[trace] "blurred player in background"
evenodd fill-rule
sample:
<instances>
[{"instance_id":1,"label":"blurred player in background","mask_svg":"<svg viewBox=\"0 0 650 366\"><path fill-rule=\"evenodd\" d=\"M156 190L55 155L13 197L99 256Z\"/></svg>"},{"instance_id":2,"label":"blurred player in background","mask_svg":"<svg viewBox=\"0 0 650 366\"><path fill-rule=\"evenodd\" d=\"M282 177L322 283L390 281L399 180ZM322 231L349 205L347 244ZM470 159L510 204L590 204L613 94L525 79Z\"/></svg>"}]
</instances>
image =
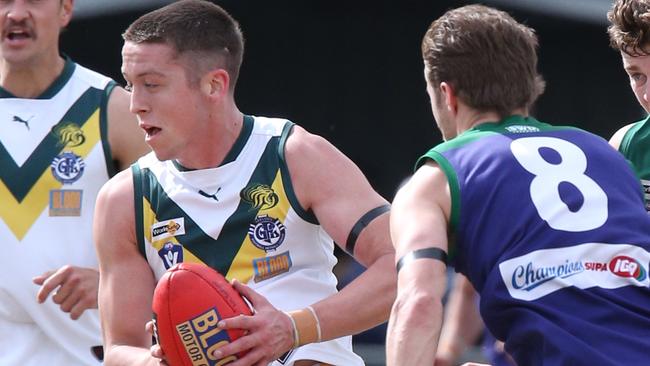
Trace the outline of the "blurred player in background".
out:
<instances>
[{"instance_id":1,"label":"blurred player in background","mask_svg":"<svg viewBox=\"0 0 650 366\"><path fill-rule=\"evenodd\" d=\"M629 77L631 87L641 106L646 112L650 112L650 83L647 79L650 75L650 0L616 0L608 14L608 18L611 24L608 30L611 46L621 53L624 68ZM625 126L618 130L610 139L610 143L620 151L634 166L645 190L646 208L650 212L650 125L649 118L647 117L642 120Z\"/></svg>"},{"instance_id":2,"label":"blurred player in background","mask_svg":"<svg viewBox=\"0 0 650 366\"><path fill-rule=\"evenodd\" d=\"M130 105L146 134L146 141L155 151L109 181L99 193L94 233L100 262L100 305L107 365L157 365L162 354L157 346L150 353L151 337L144 329L151 316L152 295L157 280L176 262L205 263L236 282L235 287L251 301L256 315L220 321L220 328L243 328L247 335L206 356L217 360L248 349L248 355L231 365L363 365L362 359L353 353L350 336L386 321L395 295L394 253L389 239L387 201L376 193L357 166L327 141L286 120L253 116L240 112L233 97L243 54L243 37L236 21L222 8L203 0L178 1L139 18L124 32L122 71L132 92ZM368 269L340 292L336 292L334 245L332 239L341 245Z\"/></svg>"},{"instance_id":3,"label":"blurred player in background","mask_svg":"<svg viewBox=\"0 0 650 366\"><path fill-rule=\"evenodd\" d=\"M448 366L457 365L460 360L473 356L477 352L469 352L473 348L478 349L481 360L485 359L493 366L513 366L514 362L505 351L503 342L496 340L485 327L478 308L479 298L472 285L465 276L459 273L454 273L445 305L445 314L436 355L436 366Z\"/></svg>"},{"instance_id":4,"label":"blurred player in background","mask_svg":"<svg viewBox=\"0 0 650 366\"><path fill-rule=\"evenodd\" d=\"M72 15L73 0L0 1L0 153L0 239L2 246L0 261L0 365L91 365L100 363L91 352L91 347L101 345L101 335L97 310L97 296L99 277L91 230L96 195L102 185L118 170L124 168L148 150L134 116L128 110L129 94L108 78L85 68L60 53L58 43L61 29L67 25Z\"/></svg>"},{"instance_id":5,"label":"blurred player in background","mask_svg":"<svg viewBox=\"0 0 650 366\"><path fill-rule=\"evenodd\" d=\"M414 176L396 195L391 213L391 232L396 251L398 275L398 292L389 323L387 348L388 366L433 365L442 321L442 298L445 288L447 249L454 253L455 270L465 275L480 295L480 313L487 327L519 365L641 365L647 363L650 346L650 280L648 274L650 259L650 217L646 214L638 180L628 163L600 137L572 127L558 127L537 121L527 113L544 87L537 70L537 40L533 30L515 21L506 13L479 4L452 9L432 23L422 42L425 76L433 114L445 141L420 158Z\"/></svg>"}]
</instances>

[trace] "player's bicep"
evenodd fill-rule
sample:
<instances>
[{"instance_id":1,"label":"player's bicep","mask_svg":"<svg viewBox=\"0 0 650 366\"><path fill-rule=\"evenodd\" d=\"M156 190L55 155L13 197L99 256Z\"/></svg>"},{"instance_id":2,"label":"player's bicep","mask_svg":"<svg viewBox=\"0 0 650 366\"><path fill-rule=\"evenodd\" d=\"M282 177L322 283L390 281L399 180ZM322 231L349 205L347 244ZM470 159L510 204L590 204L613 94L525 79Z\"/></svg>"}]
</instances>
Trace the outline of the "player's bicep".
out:
<instances>
[{"instance_id":1,"label":"player's bicep","mask_svg":"<svg viewBox=\"0 0 650 366\"><path fill-rule=\"evenodd\" d=\"M444 174L435 164L428 164L421 167L399 191L394 199L391 212L390 223L391 236L396 253L396 259L413 250L430 247L437 247L446 251L448 246L447 237L447 230L451 206L451 202L448 183Z\"/></svg>"},{"instance_id":2,"label":"player's bicep","mask_svg":"<svg viewBox=\"0 0 650 366\"><path fill-rule=\"evenodd\" d=\"M321 137L309 134L297 127L287 143L287 161L297 197L304 209L312 211L322 226L342 249L353 247L354 256L364 265L369 265L377 258L392 251L388 229L388 213L383 211L371 220L355 235L350 235L354 227L365 214L378 207L388 205L387 201L376 192L358 167L347 157L332 145Z\"/></svg>"}]
</instances>

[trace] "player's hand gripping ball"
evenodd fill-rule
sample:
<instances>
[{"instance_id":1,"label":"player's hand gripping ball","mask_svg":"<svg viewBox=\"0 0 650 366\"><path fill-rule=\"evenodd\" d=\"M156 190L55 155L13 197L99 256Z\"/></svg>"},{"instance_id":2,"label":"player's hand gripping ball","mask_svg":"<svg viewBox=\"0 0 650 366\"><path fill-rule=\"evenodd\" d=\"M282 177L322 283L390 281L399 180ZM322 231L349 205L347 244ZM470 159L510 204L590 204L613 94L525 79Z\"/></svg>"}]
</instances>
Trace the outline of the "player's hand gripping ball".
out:
<instances>
[{"instance_id":1,"label":"player's hand gripping ball","mask_svg":"<svg viewBox=\"0 0 650 366\"><path fill-rule=\"evenodd\" d=\"M220 360L213 357L214 350L244 335L244 331L239 329L221 330L217 327L217 322L221 319L233 317L241 314L252 315L250 308L240 295L223 276L208 266L192 263L181 263L172 267L162 276L155 289L153 298L154 328L156 338L164 353L169 366L223 365L237 359L234 355ZM245 354L238 354L239 358Z\"/></svg>"}]
</instances>

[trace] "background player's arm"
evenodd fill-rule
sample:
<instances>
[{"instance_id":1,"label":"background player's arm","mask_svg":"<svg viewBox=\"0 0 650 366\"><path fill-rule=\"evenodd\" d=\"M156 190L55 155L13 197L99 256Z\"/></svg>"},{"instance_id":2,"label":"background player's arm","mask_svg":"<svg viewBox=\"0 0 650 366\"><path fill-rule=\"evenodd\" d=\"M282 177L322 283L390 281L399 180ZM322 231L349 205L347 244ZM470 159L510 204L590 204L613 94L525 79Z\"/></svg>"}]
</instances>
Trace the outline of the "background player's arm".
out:
<instances>
[{"instance_id":1,"label":"background player's arm","mask_svg":"<svg viewBox=\"0 0 650 366\"><path fill-rule=\"evenodd\" d=\"M120 170L126 169L141 156L149 152L150 148L145 142L144 133L139 127L136 115L130 112L130 95L127 91L117 85L109 96L107 117L108 121L108 137L112 155L117 162L117 168Z\"/></svg>"},{"instance_id":2,"label":"background player's arm","mask_svg":"<svg viewBox=\"0 0 650 366\"><path fill-rule=\"evenodd\" d=\"M445 315L436 356L436 366L454 365L461 355L466 351L467 347L475 342L482 335L484 328L484 324L479 314L477 301L478 297L474 288L466 277L459 273L455 273L454 279L445 308Z\"/></svg>"},{"instance_id":3,"label":"background player's arm","mask_svg":"<svg viewBox=\"0 0 650 366\"><path fill-rule=\"evenodd\" d=\"M611 146L618 150L622 141L624 136L627 132L634 124L630 124L621 128L610 138L609 142Z\"/></svg>"},{"instance_id":4,"label":"background player's arm","mask_svg":"<svg viewBox=\"0 0 650 366\"><path fill-rule=\"evenodd\" d=\"M442 321L443 309L442 298L445 292L446 278L446 267L441 261L433 259L418 259L403 266L398 276L398 287L397 298L392 308L387 335L387 366L416 365L433 365ZM398 193L393 203L390 222L391 234L396 251L396 258L400 258L412 250L435 246L447 251L447 228L451 205L449 189L444 173L431 162L420 168Z\"/></svg>"},{"instance_id":5,"label":"background player's arm","mask_svg":"<svg viewBox=\"0 0 650 366\"><path fill-rule=\"evenodd\" d=\"M145 331L145 325L151 318L151 305L153 292L155 285L153 273L146 261L138 251L136 242L135 223L134 196L131 170L125 170L117 175L103 187L98 196L93 227L93 231L100 270L99 305L105 352L105 365L159 365L158 360L150 357L151 335Z\"/></svg>"}]
</instances>

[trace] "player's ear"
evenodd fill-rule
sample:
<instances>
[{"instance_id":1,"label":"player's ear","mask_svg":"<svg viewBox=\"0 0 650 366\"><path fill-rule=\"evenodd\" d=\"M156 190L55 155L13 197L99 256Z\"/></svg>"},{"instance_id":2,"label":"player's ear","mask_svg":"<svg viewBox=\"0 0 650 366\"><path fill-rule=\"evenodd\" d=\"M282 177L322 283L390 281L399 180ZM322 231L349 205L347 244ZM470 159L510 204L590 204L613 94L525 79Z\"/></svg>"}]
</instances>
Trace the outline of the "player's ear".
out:
<instances>
[{"instance_id":1,"label":"player's ear","mask_svg":"<svg viewBox=\"0 0 650 366\"><path fill-rule=\"evenodd\" d=\"M61 27L63 27L67 26L70 21L71 20L74 6L74 0L62 0L59 15Z\"/></svg>"},{"instance_id":2,"label":"player's ear","mask_svg":"<svg viewBox=\"0 0 650 366\"><path fill-rule=\"evenodd\" d=\"M229 79L229 75L226 70L222 69L215 69L206 73L201 79L201 90L205 95L215 97L222 96L228 92L230 80Z\"/></svg>"},{"instance_id":3,"label":"player's ear","mask_svg":"<svg viewBox=\"0 0 650 366\"><path fill-rule=\"evenodd\" d=\"M458 101L457 96L455 90L452 85L446 82L441 82L439 86L439 91L441 92L446 107L449 111L456 112L458 108Z\"/></svg>"}]
</instances>

